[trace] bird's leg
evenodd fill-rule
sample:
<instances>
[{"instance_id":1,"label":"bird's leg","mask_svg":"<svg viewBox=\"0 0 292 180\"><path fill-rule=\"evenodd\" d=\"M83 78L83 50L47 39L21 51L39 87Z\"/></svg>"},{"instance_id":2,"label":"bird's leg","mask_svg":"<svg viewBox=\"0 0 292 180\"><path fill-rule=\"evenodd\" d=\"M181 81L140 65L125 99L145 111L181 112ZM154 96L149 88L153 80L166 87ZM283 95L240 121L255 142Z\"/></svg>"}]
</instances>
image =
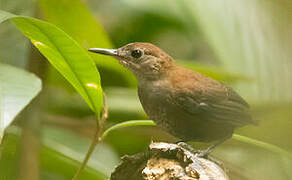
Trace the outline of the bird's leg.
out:
<instances>
[{"instance_id":1,"label":"bird's leg","mask_svg":"<svg viewBox=\"0 0 292 180\"><path fill-rule=\"evenodd\" d=\"M187 149L188 150L194 154L196 154L197 157L203 157L208 158L208 155L212 152L215 147L225 141L225 138L221 140L215 142L205 149L195 149L190 145L186 143L181 141L177 143L176 144L183 148Z\"/></svg>"},{"instance_id":2,"label":"bird's leg","mask_svg":"<svg viewBox=\"0 0 292 180\"><path fill-rule=\"evenodd\" d=\"M177 142L176 144L181 147L189 151L194 154L198 157L207 157L209 153L211 153L213 149L217 144L218 143L210 145L207 149L199 150L201 149L195 149L190 145L184 142L180 141L181 142Z\"/></svg>"},{"instance_id":3,"label":"bird's leg","mask_svg":"<svg viewBox=\"0 0 292 180\"><path fill-rule=\"evenodd\" d=\"M181 147L193 153L194 154L198 154L199 152L199 150L194 149L192 146L182 141L178 142L176 144Z\"/></svg>"},{"instance_id":4,"label":"bird's leg","mask_svg":"<svg viewBox=\"0 0 292 180\"><path fill-rule=\"evenodd\" d=\"M230 138L230 136L226 136L226 137L220 140L214 142L207 148L203 150L199 150L199 154L198 152L197 155L199 157L208 157L208 153L209 154L213 151L216 146L222 143L228 139Z\"/></svg>"},{"instance_id":5,"label":"bird's leg","mask_svg":"<svg viewBox=\"0 0 292 180\"><path fill-rule=\"evenodd\" d=\"M227 170L222 161L219 160L211 156L209 156L209 152L210 154L214 148L221 143L223 142L221 141L219 141L209 146L207 149L203 150L198 150L194 148L190 145L184 142L180 141L181 142L177 142L176 144L181 147L189 151L194 154L198 157L202 157L207 159L215 163L221 167L226 171Z\"/></svg>"},{"instance_id":6,"label":"bird's leg","mask_svg":"<svg viewBox=\"0 0 292 180\"><path fill-rule=\"evenodd\" d=\"M196 155L198 157L204 157L208 158L208 156L218 144L219 144L221 143L216 144L218 143L210 145L208 148L202 150L198 150L198 151Z\"/></svg>"}]
</instances>

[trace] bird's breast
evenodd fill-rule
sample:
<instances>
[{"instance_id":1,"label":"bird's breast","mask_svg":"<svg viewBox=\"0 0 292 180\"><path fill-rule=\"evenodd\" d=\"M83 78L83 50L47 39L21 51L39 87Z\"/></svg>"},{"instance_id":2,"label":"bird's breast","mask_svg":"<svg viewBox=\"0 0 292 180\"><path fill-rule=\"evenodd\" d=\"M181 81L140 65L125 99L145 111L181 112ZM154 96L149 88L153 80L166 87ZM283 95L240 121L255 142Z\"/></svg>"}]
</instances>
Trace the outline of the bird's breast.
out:
<instances>
[{"instance_id":1,"label":"bird's breast","mask_svg":"<svg viewBox=\"0 0 292 180\"><path fill-rule=\"evenodd\" d=\"M152 114L152 111L148 114L147 110L148 111L151 109L156 109L161 106L167 103L167 101L170 97L171 95L170 91L161 84L162 83L157 82L155 83L151 83L141 86L138 87L138 93L141 103L145 110L148 115Z\"/></svg>"},{"instance_id":2,"label":"bird's breast","mask_svg":"<svg viewBox=\"0 0 292 180\"><path fill-rule=\"evenodd\" d=\"M138 93L140 101L145 111L149 118L153 120L161 127L168 130L168 129L172 128L170 127L172 122L168 121L168 117L170 114L169 110L173 109L171 102L170 104L172 91L165 87L165 82L154 82L146 85L138 86Z\"/></svg>"},{"instance_id":3,"label":"bird's breast","mask_svg":"<svg viewBox=\"0 0 292 180\"><path fill-rule=\"evenodd\" d=\"M171 89L169 88L168 81L158 80L160 81L154 81L148 82L141 84L139 84L138 89L139 98L140 98L142 104L146 103L155 104L166 103L165 101L170 98L171 94Z\"/></svg>"}]
</instances>

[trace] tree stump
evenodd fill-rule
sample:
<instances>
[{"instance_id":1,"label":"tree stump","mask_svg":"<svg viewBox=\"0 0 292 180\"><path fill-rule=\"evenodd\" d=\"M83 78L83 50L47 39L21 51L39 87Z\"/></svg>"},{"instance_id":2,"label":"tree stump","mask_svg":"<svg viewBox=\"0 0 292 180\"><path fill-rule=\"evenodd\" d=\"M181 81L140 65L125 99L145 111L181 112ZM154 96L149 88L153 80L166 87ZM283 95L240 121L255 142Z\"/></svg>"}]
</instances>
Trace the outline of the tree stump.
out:
<instances>
[{"instance_id":1,"label":"tree stump","mask_svg":"<svg viewBox=\"0 0 292 180\"><path fill-rule=\"evenodd\" d=\"M207 159L199 157L192 153L186 149L179 146L175 144L171 144L162 142L157 142L149 144L149 150L145 152L140 153L130 156L124 156L120 164L116 167L115 171L111 175L110 180L176 180L228 180L226 173L215 163Z\"/></svg>"}]
</instances>

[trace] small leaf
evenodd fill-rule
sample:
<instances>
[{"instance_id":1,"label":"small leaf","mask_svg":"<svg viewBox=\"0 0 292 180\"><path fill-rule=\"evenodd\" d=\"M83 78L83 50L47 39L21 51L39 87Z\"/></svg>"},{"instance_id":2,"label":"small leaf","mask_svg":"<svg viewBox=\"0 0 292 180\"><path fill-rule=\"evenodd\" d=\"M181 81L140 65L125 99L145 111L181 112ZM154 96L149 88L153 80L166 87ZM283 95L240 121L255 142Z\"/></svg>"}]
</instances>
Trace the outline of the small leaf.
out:
<instances>
[{"instance_id":1,"label":"small leaf","mask_svg":"<svg viewBox=\"0 0 292 180\"><path fill-rule=\"evenodd\" d=\"M16 68L10 65L0 64L0 143L2 138L4 131L11 123L18 113L38 94L41 89L41 80L34 75L21 69Z\"/></svg>"},{"instance_id":2,"label":"small leaf","mask_svg":"<svg viewBox=\"0 0 292 180\"><path fill-rule=\"evenodd\" d=\"M24 35L28 37L31 41L39 50L50 62L72 85L79 93L95 113L99 114L102 107L102 89L100 83L100 77L93 60L83 48L75 41L64 32L55 26L46 22L32 18L28 17L18 16L13 15L3 11L0 11L0 22L6 19L11 19Z\"/></svg>"},{"instance_id":3,"label":"small leaf","mask_svg":"<svg viewBox=\"0 0 292 180\"><path fill-rule=\"evenodd\" d=\"M103 133L102 138L103 140L108 134L108 133L114 130L126 127L135 126L155 126L156 124L151 120L130 120L132 121L127 121L120 123L114 125L109 128Z\"/></svg>"}]
</instances>

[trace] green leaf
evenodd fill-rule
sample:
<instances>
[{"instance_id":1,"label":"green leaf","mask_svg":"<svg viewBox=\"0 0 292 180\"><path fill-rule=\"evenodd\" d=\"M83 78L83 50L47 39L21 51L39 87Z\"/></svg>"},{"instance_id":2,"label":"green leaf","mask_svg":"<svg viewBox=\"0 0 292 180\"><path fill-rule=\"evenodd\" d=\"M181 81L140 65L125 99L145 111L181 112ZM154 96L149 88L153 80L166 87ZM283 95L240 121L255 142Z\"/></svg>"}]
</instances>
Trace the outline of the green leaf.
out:
<instances>
[{"instance_id":1,"label":"green leaf","mask_svg":"<svg viewBox=\"0 0 292 180\"><path fill-rule=\"evenodd\" d=\"M88 49L93 47L110 48L114 48L103 28L100 24L98 20L90 13L88 9L85 5L83 1L79 0L38 0L38 4L39 4L47 20L52 23L56 25L66 32L87 50ZM91 56L95 61L102 73L107 73L103 77L103 86L113 82L121 85L132 86L132 87L136 85L136 80L132 73L125 69L119 64L117 60L109 56L98 55L94 53L90 53ZM120 84L121 81L124 84Z\"/></svg>"},{"instance_id":2,"label":"green leaf","mask_svg":"<svg viewBox=\"0 0 292 180\"><path fill-rule=\"evenodd\" d=\"M17 168L19 165L20 149L21 144L19 140L20 135L19 131L15 131L13 134L9 132L16 126L9 126L6 131L5 135L2 141L1 147L0 166L0 178L3 179L18 179L19 170Z\"/></svg>"},{"instance_id":3,"label":"green leaf","mask_svg":"<svg viewBox=\"0 0 292 180\"><path fill-rule=\"evenodd\" d=\"M68 130L64 129L60 129L48 126L45 126L43 133L43 138L42 140L44 145L52 150L62 154L64 156L72 158L75 161L79 163L82 162L90 144L90 139L85 138L79 136ZM94 170L105 177L109 177L111 172L118 163L119 162L119 158L115 152L107 144L101 143L96 146L96 147L87 165L90 169ZM50 160L46 160L51 163L54 164L54 161ZM71 176L75 173L72 173ZM58 171L60 170L54 169ZM62 171L59 172L62 173Z\"/></svg>"},{"instance_id":4,"label":"green leaf","mask_svg":"<svg viewBox=\"0 0 292 180\"><path fill-rule=\"evenodd\" d=\"M39 50L50 62L72 85L79 93L84 99L93 111L97 114L99 114L102 107L102 89L100 83L100 79L99 74L94 63L92 59L84 49L80 45L64 32L55 26L46 22L32 18L28 17L18 16L13 15L3 11L0 11L0 22L10 18L15 24L22 33L31 40L31 41Z\"/></svg>"},{"instance_id":5,"label":"green leaf","mask_svg":"<svg viewBox=\"0 0 292 180\"><path fill-rule=\"evenodd\" d=\"M41 163L40 161L41 172L46 172L51 175L58 175L58 177L62 177L62 179L72 179L72 178L74 174L77 170L81 163L70 157L60 152L59 152L48 146L43 146L41 147L40 158ZM97 171L94 167L86 167L83 171L80 176L80 179L93 180L106 180L108 177L102 172ZM53 178L48 178L51 179Z\"/></svg>"},{"instance_id":6,"label":"green leaf","mask_svg":"<svg viewBox=\"0 0 292 180\"><path fill-rule=\"evenodd\" d=\"M10 65L0 64L0 142L4 132L4 130L8 127L19 112L38 94L41 89L41 80L34 75L21 69L16 68Z\"/></svg>"},{"instance_id":7,"label":"green leaf","mask_svg":"<svg viewBox=\"0 0 292 180\"><path fill-rule=\"evenodd\" d=\"M114 130L126 127L135 126L155 126L156 124L151 120L130 120L132 121L127 121L120 123L114 125L109 128L103 133L102 138L103 140L108 134L109 133Z\"/></svg>"},{"instance_id":8,"label":"green leaf","mask_svg":"<svg viewBox=\"0 0 292 180\"><path fill-rule=\"evenodd\" d=\"M42 136L42 143L39 156L40 158L40 179L45 179L44 176L54 176L59 177L56 179L71 179L82 161L82 158L86 150L90 140L85 138L82 138L67 130L59 129L45 126L43 135ZM10 126L7 131L3 140L3 147L1 148L0 165L0 178L9 179L16 179L19 166L18 164L19 158L21 158L19 149L21 129L14 126ZM110 173L117 164L119 159L113 149L105 144L99 144L96 148L91 159L88 164L88 165L80 175L80 179L93 180L103 180L108 179Z\"/></svg>"}]
</instances>

